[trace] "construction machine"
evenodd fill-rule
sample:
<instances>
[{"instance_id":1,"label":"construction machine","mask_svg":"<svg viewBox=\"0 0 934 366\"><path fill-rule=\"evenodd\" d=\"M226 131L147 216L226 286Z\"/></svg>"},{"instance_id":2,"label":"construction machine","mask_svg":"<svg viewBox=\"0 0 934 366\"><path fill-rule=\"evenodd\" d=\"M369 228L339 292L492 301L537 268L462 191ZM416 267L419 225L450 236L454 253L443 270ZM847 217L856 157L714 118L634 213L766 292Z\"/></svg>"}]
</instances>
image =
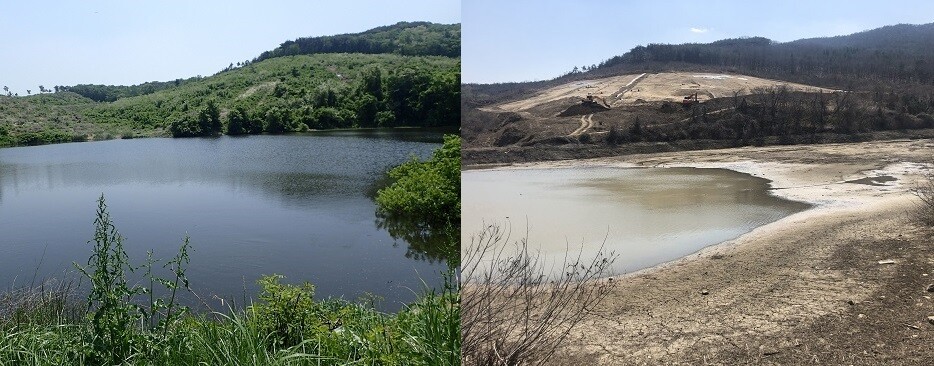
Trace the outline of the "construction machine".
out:
<instances>
[{"instance_id":1,"label":"construction machine","mask_svg":"<svg viewBox=\"0 0 934 366\"><path fill-rule=\"evenodd\" d=\"M682 105L685 106L689 106L698 103L698 93L694 93L694 94L687 96L684 97L682 101Z\"/></svg>"},{"instance_id":2,"label":"construction machine","mask_svg":"<svg viewBox=\"0 0 934 366\"><path fill-rule=\"evenodd\" d=\"M593 104L602 106L606 108L611 108L604 98L590 94L588 94L582 102L582 104Z\"/></svg>"}]
</instances>

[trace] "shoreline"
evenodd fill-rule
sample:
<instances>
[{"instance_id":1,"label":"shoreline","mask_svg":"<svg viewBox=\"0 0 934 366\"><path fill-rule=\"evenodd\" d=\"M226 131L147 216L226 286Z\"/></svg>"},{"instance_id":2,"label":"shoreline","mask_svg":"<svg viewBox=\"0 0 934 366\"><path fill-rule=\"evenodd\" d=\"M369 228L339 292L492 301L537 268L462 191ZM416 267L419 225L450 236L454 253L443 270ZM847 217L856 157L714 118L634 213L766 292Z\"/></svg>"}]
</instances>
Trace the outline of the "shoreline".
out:
<instances>
[{"instance_id":1,"label":"shoreline","mask_svg":"<svg viewBox=\"0 0 934 366\"><path fill-rule=\"evenodd\" d=\"M603 303L572 332L551 363L571 365L586 362L597 365L638 364L730 364L769 363L790 364L813 363L853 363L853 354L871 350L868 364L923 364L915 361L932 359L934 352L929 346L934 340L934 324L928 324L926 317L934 314L934 303L922 283L934 282L934 246L930 245L933 230L919 226L910 215L915 198L910 190L929 168L934 140L899 140L856 143L759 147L631 155L580 160L511 164L512 168L582 166L726 168L769 180L772 194L787 199L809 203L814 207L756 228L732 240L713 245L684 257L636 272L614 276L614 289ZM866 177L886 177L876 183ZM893 260L895 264L879 264L884 260Z\"/></svg>"},{"instance_id":2,"label":"shoreline","mask_svg":"<svg viewBox=\"0 0 934 366\"><path fill-rule=\"evenodd\" d=\"M770 194L782 199L805 203L811 207L757 227L737 237L713 244L679 258L635 271L610 275L604 278L618 279L648 274L698 259L702 259L764 236L779 232L789 226L811 219L823 219L855 210L877 211L911 197L907 187L916 182L918 175L924 172L926 168L923 163L906 162L896 163L874 168L870 165L862 166L854 165L849 173L839 171L836 180L825 177L802 176L801 172L820 168L819 164L786 163L751 159L734 161L702 162L683 161L677 156L704 151L645 154L558 161L530 162L507 164L486 164L465 166L463 170L538 169L605 167L620 168L680 168L725 169L768 180ZM873 185L857 184L849 181L879 176L893 177L894 181ZM846 146L854 144L835 144L831 145L811 145L824 147L833 145ZM746 150L767 148L739 148Z\"/></svg>"}]
</instances>

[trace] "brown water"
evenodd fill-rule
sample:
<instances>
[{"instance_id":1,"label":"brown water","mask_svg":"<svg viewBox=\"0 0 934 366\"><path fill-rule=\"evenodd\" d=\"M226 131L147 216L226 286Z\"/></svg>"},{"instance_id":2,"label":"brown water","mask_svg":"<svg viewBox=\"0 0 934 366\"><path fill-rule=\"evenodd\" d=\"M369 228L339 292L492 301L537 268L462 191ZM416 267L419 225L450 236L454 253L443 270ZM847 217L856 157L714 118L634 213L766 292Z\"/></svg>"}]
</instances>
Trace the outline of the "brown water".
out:
<instances>
[{"instance_id":1,"label":"brown water","mask_svg":"<svg viewBox=\"0 0 934 366\"><path fill-rule=\"evenodd\" d=\"M605 247L619 255L613 268L617 274L646 268L691 254L705 247L733 239L757 227L807 208L807 204L781 199L770 194L767 180L724 169L672 168L624 168L594 167L586 168L474 170L462 172L462 190L463 198L462 245L468 246L471 238L488 224L499 224L511 227L513 240L528 235L530 247L539 250L547 261L562 261L569 250L586 258L594 256L605 241Z\"/></svg>"}]
</instances>

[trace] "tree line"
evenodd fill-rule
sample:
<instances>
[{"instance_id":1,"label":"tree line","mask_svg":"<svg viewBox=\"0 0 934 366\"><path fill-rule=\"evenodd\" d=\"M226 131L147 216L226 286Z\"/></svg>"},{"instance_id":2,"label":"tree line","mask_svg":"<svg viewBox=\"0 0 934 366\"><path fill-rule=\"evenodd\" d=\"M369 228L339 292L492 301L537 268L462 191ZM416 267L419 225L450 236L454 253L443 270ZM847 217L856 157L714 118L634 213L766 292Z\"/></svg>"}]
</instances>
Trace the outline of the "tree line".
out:
<instances>
[{"instance_id":1,"label":"tree line","mask_svg":"<svg viewBox=\"0 0 934 366\"><path fill-rule=\"evenodd\" d=\"M208 100L204 106L170 123L169 130L175 137L208 136L225 133L231 135L270 133L275 134L320 129L413 126L425 127L454 126L459 125L460 87L460 75L458 70L428 70L413 68L392 71L387 74L378 66L370 66L362 71L356 83L351 87L338 83L325 82L312 89L304 86L279 83L273 88L271 100L267 103L257 103L251 100L236 101L228 107L225 119L221 119L221 111L216 101Z\"/></svg>"},{"instance_id":2,"label":"tree line","mask_svg":"<svg viewBox=\"0 0 934 366\"><path fill-rule=\"evenodd\" d=\"M376 54L391 53L412 56L433 56L460 57L460 24L449 25L426 22L400 22L393 25L375 28L361 33L316 37L301 38L284 42L276 49L264 52L252 61L256 62L275 57L327 53L355 53Z\"/></svg>"},{"instance_id":3,"label":"tree line","mask_svg":"<svg viewBox=\"0 0 934 366\"><path fill-rule=\"evenodd\" d=\"M613 57L590 69L599 73L636 67L640 65L677 63L708 66L758 76L833 87L840 89L866 89L880 84L890 86L906 84L930 84L934 79L934 50L930 46L934 41L934 23L923 25L904 25L890 26L846 36L806 39L784 43L778 43L762 37L727 39L705 44L652 44L636 47L622 55Z\"/></svg>"},{"instance_id":4,"label":"tree line","mask_svg":"<svg viewBox=\"0 0 934 366\"><path fill-rule=\"evenodd\" d=\"M649 123L637 117L618 127L612 126L605 140L610 145L631 142L670 142L686 140L732 140L736 146L765 144L771 139L773 143L786 144L819 142L829 135L840 135L855 138L862 134L878 131L907 130L934 128L934 97L919 98L916 93L908 92L897 94L881 92L875 93L842 92L826 93L811 93L792 91L783 87L756 90L752 95L720 98L690 107L691 117L678 121L666 123ZM659 109L659 113L671 113L677 108L670 104L663 104Z\"/></svg>"}]
</instances>

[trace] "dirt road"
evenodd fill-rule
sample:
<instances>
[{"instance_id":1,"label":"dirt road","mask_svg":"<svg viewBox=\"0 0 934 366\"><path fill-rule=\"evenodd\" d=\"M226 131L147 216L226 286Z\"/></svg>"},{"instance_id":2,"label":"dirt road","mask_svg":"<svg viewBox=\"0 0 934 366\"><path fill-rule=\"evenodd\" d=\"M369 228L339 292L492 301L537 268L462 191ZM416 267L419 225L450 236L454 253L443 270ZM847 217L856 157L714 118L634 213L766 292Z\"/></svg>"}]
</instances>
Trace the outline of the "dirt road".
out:
<instances>
[{"instance_id":1,"label":"dirt road","mask_svg":"<svg viewBox=\"0 0 934 366\"><path fill-rule=\"evenodd\" d=\"M578 136L584 133L588 130L593 127L593 114L589 114L587 115L581 116L581 126L575 130L571 132L568 136Z\"/></svg>"}]
</instances>

